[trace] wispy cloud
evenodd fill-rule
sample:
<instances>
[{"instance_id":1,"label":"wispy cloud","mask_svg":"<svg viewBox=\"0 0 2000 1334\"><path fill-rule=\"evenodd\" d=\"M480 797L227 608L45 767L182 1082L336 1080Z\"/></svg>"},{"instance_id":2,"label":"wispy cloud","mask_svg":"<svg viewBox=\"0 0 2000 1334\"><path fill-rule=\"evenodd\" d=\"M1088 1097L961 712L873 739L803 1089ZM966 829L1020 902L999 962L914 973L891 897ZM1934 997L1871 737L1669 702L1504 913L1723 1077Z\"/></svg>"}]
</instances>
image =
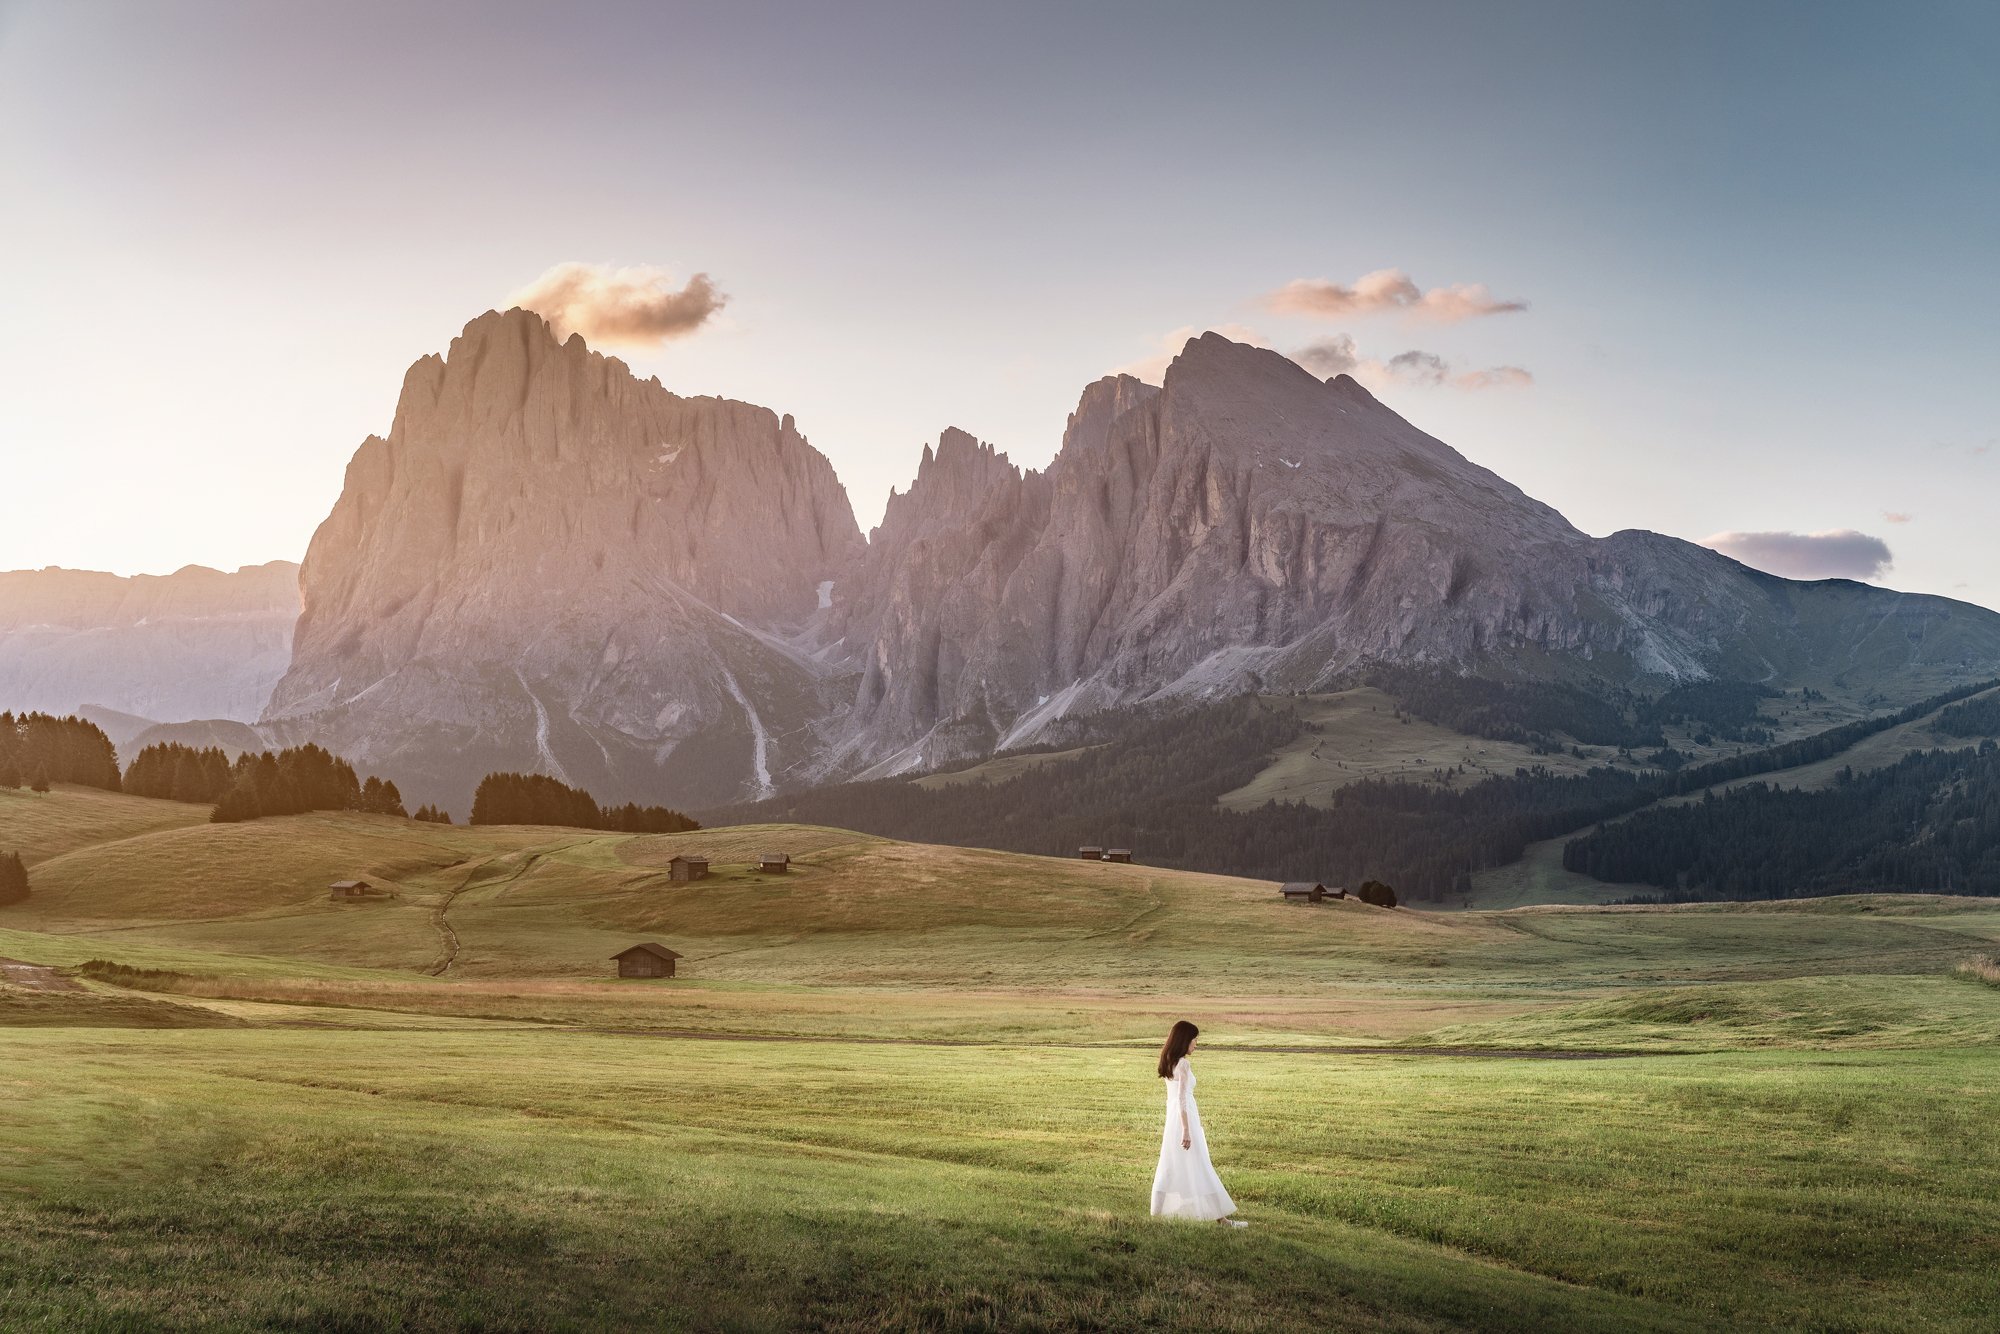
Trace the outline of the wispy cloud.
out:
<instances>
[{"instance_id":1,"label":"wispy cloud","mask_svg":"<svg viewBox=\"0 0 2000 1334\"><path fill-rule=\"evenodd\" d=\"M1912 513L1897 511L1882 511L1882 517L1886 522L1899 525L1911 523L1916 516Z\"/></svg>"},{"instance_id":2,"label":"wispy cloud","mask_svg":"<svg viewBox=\"0 0 2000 1334\"><path fill-rule=\"evenodd\" d=\"M1274 313L1322 318L1340 318L1397 313L1412 321L1455 323L1479 317L1523 311L1528 307L1524 301L1495 299L1485 284L1456 284L1422 290L1403 270L1392 268L1373 271L1347 285L1324 279L1295 279L1263 298L1265 307Z\"/></svg>"},{"instance_id":3,"label":"wispy cloud","mask_svg":"<svg viewBox=\"0 0 2000 1334\"><path fill-rule=\"evenodd\" d=\"M1291 360L1322 378L1330 378L1342 373L1351 373L1363 365L1353 338L1345 334L1338 334L1331 337L1317 341L1292 353Z\"/></svg>"},{"instance_id":4,"label":"wispy cloud","mask_svg":"<svg viewBox=\"0 0 2000 1334\"><path fill-rule=\"evenodd\" d=\"M679 288L665 271L649 266L621 267L569 262L555 265L510 297L511 303L542 314L562 337L579 332L590 344L647 350L695 332L720 310L727 300L705 273L697 273Z\"/></svg>"},{"instance_id":5,"label":"wispy cloud","mask_svg":"<svg viewBox=\"0 0 2000 1334\"><path fill-rule=\"evenodd\" d=\"M1889 546L1879 538L1850 529L1803 533L1786 531L1719 533L1702 540L1702 544L1753 567L1783 577L1808 580L1832 578L1869 579L1884 573L1894 560Z\"/></svg>"},{"instance_id":6,"label":"wispy cloud","mask_svg":"<svg viewBox=\"0 0 2000 1334\"><path fill-rule=\"evenodd\" d=\"M1534 375L1524 368L1510 365L1504 365L1461 373L1454 380L1456 387L1470 391L1500 388L1522 388L1534 384Z\"/></svg>"},{"instance_id":7,"label":"wispy cloud","mask_svg":"<svg viewBox=\"0 0 2000 1334\"><path fill-rule=\"evenodd\" d=\"M1290 354L1293 361L1324 379L1346 372L1363 381L1379 386L1396 384L1428 388L1449 387L1469 392L1492 389L1528 387L1535 381L1530 371L1510 365L1459 372L1439 354L1421 350L1408 350L1384 360L1362 357L1351 335L1341 334L1314 342Z\"/></svg>"},{"instance_id":8,"label":"wispy cloud","mask_svg":"<svg viewBox=\"0 0 2000 1334\"><path fill-rule=\"evenodd\" d=\"M1345 373L1375 387L1396 385L1427 388L1451 388L1471 392L1490 389L1526 387L1535 381L1530 371L1510 365L1461 372L1437 353L1412 349L1384 359L1363 356L1353 335L1337 332L1287 354L1292 361L1323 380ZM1182 326L1157 338L1153 354L1115 368L1114 373L1130 374L1156 385L1189 340L1209 331L1259 348L1271 346L1257 331L1240 324L1231 323L1214 326Z\"/></svg>"}]
</instances>

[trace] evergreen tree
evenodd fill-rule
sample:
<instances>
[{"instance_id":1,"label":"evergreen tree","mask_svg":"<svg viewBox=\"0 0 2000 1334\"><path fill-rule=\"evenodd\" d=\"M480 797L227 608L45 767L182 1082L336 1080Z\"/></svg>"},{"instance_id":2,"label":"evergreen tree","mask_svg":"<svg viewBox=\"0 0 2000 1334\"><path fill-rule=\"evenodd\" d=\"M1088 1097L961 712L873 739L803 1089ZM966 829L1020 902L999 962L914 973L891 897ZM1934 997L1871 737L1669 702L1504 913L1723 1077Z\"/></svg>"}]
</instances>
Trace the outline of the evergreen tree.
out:
<instances>
[{"instance_id":1,"label":"evergreen tree","mask_svg":"<svg viewBox=\"0 0 2000 1334\"><path fill-rule=\"evenodd\" d=\"M47 770L39 767L35 772L30 783L31 790L38 793L46 793L50 791L52 786Z\"/></svg>"},{"instance_id":2,"label":"evergreen tree","mask_svg":"<svg viewBox=\"0 0 2000 1334\"><path fill-rule=\"evenodd\" d=\"M78 717L59 718L43 713L0 714L0 770L9 769L17 775L42 775L52 783L68 783L117 791L121 784L115 749L100 728Z\"/></svg>"},{"instance_id":3,"label":"evergreen tree","mask_svg":"<svg viewBox=\"0 0 2000 1334\"><path fill-rule=\"evenodd\" d=\"M25 901L30 895L29 877L24 863L18 852L0 854L0 907Z\"/></svg>"},{"instance_id":4,"label":"evergreen tree","mask_svg":"<svg viewBox=\"0 0 2000 1334\"><path fill-rule=\"evenodd\" d=\"M476 792L470 823L474 825L533 824L640 832L682 832L700 828L700 824L681 812L658 806L640 807L635 804L612 810L603 809L587 791L572 787L544 774L490 773L481 782Z\"/></svg>"}]
</instances>

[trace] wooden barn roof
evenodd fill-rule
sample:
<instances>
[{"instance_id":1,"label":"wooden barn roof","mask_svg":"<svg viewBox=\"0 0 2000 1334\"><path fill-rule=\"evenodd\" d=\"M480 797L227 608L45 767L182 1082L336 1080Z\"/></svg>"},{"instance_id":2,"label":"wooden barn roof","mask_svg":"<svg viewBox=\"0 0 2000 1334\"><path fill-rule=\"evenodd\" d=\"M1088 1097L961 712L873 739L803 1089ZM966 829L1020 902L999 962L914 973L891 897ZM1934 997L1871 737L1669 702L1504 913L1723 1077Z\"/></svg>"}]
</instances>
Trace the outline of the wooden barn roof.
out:
<instances>
[{"instance_id":1,"label":"wooden barn roof","mask_svg":"<svg viewBox=\"0 0 2000 1334\"><path fill-rule=\"evenodd\" d=\"M642 942L619 952L610 957L614 959L620 959L635 953L647 953L663 959L672 960L684 957L679 953L655 942Z\"/></svg>"},{"instance_id":2,"label":"wooden barn roof","mask_svg":"<svg viewBox=\"0 0 2000 1334\"><path fill-rule=\"evenodd\" d=\"M1281 888L1281 893L1289 894L1298 893L1309 893L1316 890L1325 891L1325 886L1317 882L1285 882Z\"/></svg>"},{"instance_id":3,"label":"wooden barn roof","mask_svg":"<svg viewBox=\"0 0 2000 1334\"><path fill-rule=\"evenodd\" d=\"M335 890L363 888L369 887L369 882L356 879L333 881L329 888Z\"/></svg>"}]
</instances>

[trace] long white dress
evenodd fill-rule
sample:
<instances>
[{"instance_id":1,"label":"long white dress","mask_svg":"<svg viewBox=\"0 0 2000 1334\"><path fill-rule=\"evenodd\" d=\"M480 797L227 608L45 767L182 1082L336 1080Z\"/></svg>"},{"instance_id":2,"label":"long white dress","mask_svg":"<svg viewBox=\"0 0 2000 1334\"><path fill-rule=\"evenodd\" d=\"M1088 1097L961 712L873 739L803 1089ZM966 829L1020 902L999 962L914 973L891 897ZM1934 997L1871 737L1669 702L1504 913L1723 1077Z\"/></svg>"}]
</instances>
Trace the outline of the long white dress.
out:
<instances>
[{"instance_id":1,"label":"long white dress","mask_svg":"<svg viewBox=\"0 0 2000 1334\"><path fill-rule=\"evenodd\" d=\"M1154 1180L1151 1209L1152 1215L1213 1221L1228 1216L1237 1209L1212 1166L1194 1096L1196 1081L1192 1066L1185 1057L1176 1064L1173 1077L1166 1081L1166 1118L1159 1161ZM1182 1149L1183 1123L1191 1145Z\"/></svg>"}]
</instances>

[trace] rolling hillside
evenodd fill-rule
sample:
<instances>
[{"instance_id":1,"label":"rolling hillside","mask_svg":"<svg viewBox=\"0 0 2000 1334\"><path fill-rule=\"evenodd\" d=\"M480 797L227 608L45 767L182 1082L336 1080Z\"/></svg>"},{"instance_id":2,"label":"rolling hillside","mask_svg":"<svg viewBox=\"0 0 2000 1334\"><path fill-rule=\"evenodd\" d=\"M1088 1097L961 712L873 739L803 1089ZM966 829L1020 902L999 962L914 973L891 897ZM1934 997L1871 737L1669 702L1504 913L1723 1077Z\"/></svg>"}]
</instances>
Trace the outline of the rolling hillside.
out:
<instances>
[{"instance_id":1,"label":"rolling hillside","mask_svg":"<svg viewBox=\"0 0 2000 1334\"><path fill-rule=\"evenodd\" d=\"M1432 913L1343 902L1284 904L1270 882L885 840L834 829L767 824L661 837L533 827L469 828L328 812L222 826L188 818L201 809L72 789L0 802L0 848L29 833L62 850L34 859L32 899L0 912L0 956L71 968L91 958L179 975L139 989L218 1002L746 1031L962 1035L1002 1011L1011 1030L1107 1039L1149 1032L1162 1006L1186 1005L1226 1021L1240 1040L1406 1040L1441 1026L1488 1024L1481 1041L1502 1044L1504 1023L1665 985L1778 983L1817 976L1941 976L2000 939L2000 903L1933 897L1840 899L1754 907ZM659 940L683 954L677 983L657 988L612 981L609 955L639 940ZM387 894L368 902L330 902L326 884L346 876L367 878ZM665 863L680 852L711 858L713 874L692 884L670 882ZM753 861L765 849L792 853L791 875L761 876Z\"/></svg>"},{"instance_id":2,"label":"rolling hillside","mask_svg":"<svg viewBox=\"0 0 2000 1334\"><path fill-rule=\"evenodd\" d=\"M1922 1308L1944 1329L1976 1329L1997 1294L1990 1266L1913 1260L1912 1234L1976 1259L1990 1249L2000 1168L1980 1099L2000 1036L2000 902L1907 895L1695 907L1440 913L1278 902L1268 882L909 843L817 827L766 824L657 837L529 827L469 829L347 813L210 825L202 808L64 789L0 797L0 846L34 840L33 897L0 917L0 1195L0 1293L28 1327L587 1327L643 1325L690 1294L748 1327L1213 1327L1214 1303L1252 1301L1272 1329L1689 1330L1723 1327L1886 1328ZM1202 1108L1248 1235L1147 1220L1144 1172L1161 1124L1151 1048L1178 1017L1202 1024ZM684 953L674 980L614 981L606 955L640 938ZM325 881L357 874L392 891L374 903L329 903ZM663 870L676 851L712 857L712 878L674 885ZM765 849L792 852L797 872L765 879L748 868ZM1744 1285L1738 1237L1755 1239L1759 1282Z\"/></svg>"}]
</instances>

